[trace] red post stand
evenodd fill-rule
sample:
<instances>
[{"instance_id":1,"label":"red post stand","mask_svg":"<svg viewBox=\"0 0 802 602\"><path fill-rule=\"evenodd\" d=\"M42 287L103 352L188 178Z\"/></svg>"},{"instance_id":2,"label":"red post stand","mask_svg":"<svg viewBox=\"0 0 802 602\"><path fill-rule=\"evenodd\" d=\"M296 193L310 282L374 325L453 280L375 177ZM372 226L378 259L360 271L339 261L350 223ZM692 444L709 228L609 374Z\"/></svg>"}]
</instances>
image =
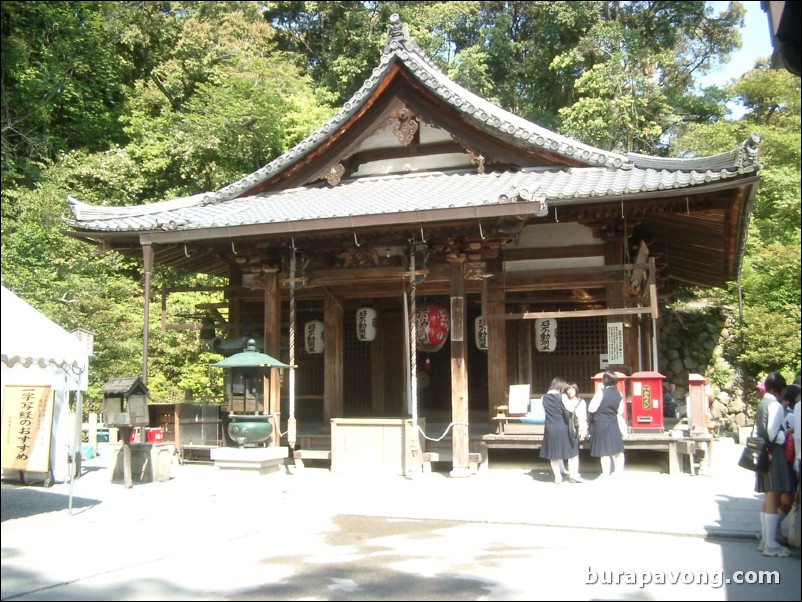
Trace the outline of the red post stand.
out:
<instances>
[{"instance_id":1,"label":"red post stand","mask_svg":"<svg viewBox=\"0 0 802 602\"><path fill-rule=\"evenodd\" d=\"M662 381L666 378L661 374L654 371L641 371L631 374L630 379L632 394L632 427L636 430L662 431L664 427L663 414L663 392Z\"/></svg>"}]
</instances>

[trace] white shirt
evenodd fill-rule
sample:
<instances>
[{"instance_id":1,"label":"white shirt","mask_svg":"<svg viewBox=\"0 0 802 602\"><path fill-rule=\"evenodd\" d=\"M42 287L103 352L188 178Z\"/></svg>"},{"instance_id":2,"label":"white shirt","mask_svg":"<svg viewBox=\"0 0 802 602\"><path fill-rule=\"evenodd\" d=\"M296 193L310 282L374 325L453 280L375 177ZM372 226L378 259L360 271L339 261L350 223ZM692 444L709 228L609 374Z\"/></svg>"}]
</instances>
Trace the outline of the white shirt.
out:
<instances>
[{"instance_id":1,"label":"white shirt","mask_svg":"<svg viewBox=\"0 0 802 602\"><path fill-rule=\"evenodd\" d=\"M795 446L795 452L796 452L794 468L798 474L800 471L800 452L802 449L802 443L800 440L802 436L802 424L800 421L800 406L802 402L798 401L795 404L793 413L794 427L793 435Z\"/></svg>"},{"instance_id":2,"label":"white shirt","mask_svg":"<svg viewBox=\"0 0 802 602\"><path fill-rule=\"evenodd\" d=\"M766 393L763 399L770 398L773 400L767 407L767 422L768 440L776 444L780 445L784 444L785 440L784 432L782 429L785 417L785 410L781 402L772 394Z\"/></svg>"}]
</instances>

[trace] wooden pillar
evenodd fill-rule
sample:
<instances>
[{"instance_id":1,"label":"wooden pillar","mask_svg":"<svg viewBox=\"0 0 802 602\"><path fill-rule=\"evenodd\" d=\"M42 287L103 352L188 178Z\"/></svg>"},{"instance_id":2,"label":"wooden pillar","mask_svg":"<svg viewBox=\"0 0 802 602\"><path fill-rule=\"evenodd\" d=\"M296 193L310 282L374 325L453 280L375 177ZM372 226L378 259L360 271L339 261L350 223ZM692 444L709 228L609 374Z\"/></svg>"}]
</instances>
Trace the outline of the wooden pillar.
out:
<instances>
[{"instance_id":1,"label":"wooden pillar","mask_svg":"<svg viewBox=\"0 0 802 602\"><path fill-rule=\"evenodd\" d=\"M488 328L488 420L496 415L496 406L506 404L507 380L507 372L506 349L505 291L502 276L502 264L499 259L492 262L488 261L488 271L494 273L494 277L484 279L482 289L482 303L484 320Z\"/></svg>"},{"instance_id":2,"label":"wooden pillar","mask_svg":"<svg viewBox=\"0 0 802 602\"><path fill-rule=\"evenodd\" d=\"M449 269L451 296L450 302L451 324L451 398L453 428L452 435L452 456L453 460L451 477L466 477L470 475L469 466L469 406L467 366L466 321L464 269L464 255L458 259L452 260Z\"/></svg>"},{"instance_id":3,"label":"wooden pillar","mask_svg":"<svg viewBox=\"0 0 802 602\"><path fill-rule=\"evenodd\" d=\"M280 360L281 304L281 294L279 289L278 270L265 273L264 280L265 284L264 303L264 353ZM280 415L280 382L277 369L270 369L270 377L265 383L265 412L274 415L274 434L272 441L274 446L280 445L280 420L275 415Z\"/></svg>"},{"instance_id":4,"label":"wooden pillar","mask_svg":"<svg viewBox=\"0 0 802 602\"><path fill-rule=\"evenodd\" d=\"M343 311L340 299L329 295L326 299L324 311L324 331L325 335L324 358L324 421L328 421L332 418L338 418L343 417L343 357L344 353L343 330Z\"/></svg>"},{"instance_id":5,"label":"wooden pillar","mask_svg":"<svg viewBox=\"0 0 802 602\"><path fill-rule=\"evenodd\" d=\"M149 336L149 322L150 306L151 272L153 264L153 250L150 242L142 242L144 273L144 290L143 294L144 300L143 348L142 367L142 380L143 384L147 385L148 379L148 358Z\"/></svg>"},{"instance_id":6,"label":"wooden pillar","mask_svg":"<svg viewBox=\"0 0 802 602\"><path fill-rule=\"evenodd\" d=\"M228 321L229 329L226 336L228 338L233 338L242 335L241 320L241 299L238 297L234 299L229 298L229 312ZM242 275L236 263L234 263L230 266L229 273L229 285L238 287L242 285Z\"/></svg>"},{"instance_id":7,"label":"wooden pillar","mask_svg":"<svg viewBox=\"0 0 802 602\"><path fill-rule=\"evenodd\" d=\"M132 428L130 427L120 427L120 431L122 438L122 445L121 450L122 454L123 474L123 484L124 488L129 489L133 487L133 481L132 464L130 443ZM117 461L115 457L115 462Z\"/></svg>"},{"instance_id":8,"label":"wooden pillar","mask_svg":"<svg viewBox=\"0 0 802 602\"><path fill-rule=\"evenodd\" d=\"M280 339L281 301L277 270L264 275L265 284L264 305L265 310L264 331L264 353L280 360ZM278 379L270 378L269 406L267 412L280 412L280 392Z\"/></svg>"}]
</instances>

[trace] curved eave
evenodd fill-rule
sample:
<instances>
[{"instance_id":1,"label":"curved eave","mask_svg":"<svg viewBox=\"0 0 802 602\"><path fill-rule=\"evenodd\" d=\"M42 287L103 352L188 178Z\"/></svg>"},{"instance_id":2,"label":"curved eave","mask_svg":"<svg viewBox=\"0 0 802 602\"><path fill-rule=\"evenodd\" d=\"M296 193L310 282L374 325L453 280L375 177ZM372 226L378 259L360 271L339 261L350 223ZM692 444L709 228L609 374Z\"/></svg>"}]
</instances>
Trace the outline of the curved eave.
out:
<instances>
[{"instance_id":1,"label":"curved eave","mask_svg":"<svg viewBox=\"0 0 802 602\"><path fill-rule=\"evenodd\" d=\"M684 283L721 287L737 276L741 264L752 201L760 178L752 176L709 184L696 188L645 191L625 195L547 198L548 214L541 218L542 209L535 203L503 203L355 215L326 216L301 220L198 228L189 230L106 232L79 229L70 235L95 241L106 249L141 257L142 244L152 245L155 262L191 271L220 275L226 275L234 245L259 240L281 249L292 240L300 241L307 237L338 237L347 243L356 233L385 232L406 228L411 231L423 227L432 235L433 228L463 224L467 227L511 215L518 215L531 222L578 221L620 219L625 208L626 218L638 224L636 234L649 242L651 251L669 261L670 277Z\"/></svg>"},{"instance_id":2,"label":"curved eave","mask_svg":"<svg viewBox=\"0 0 802 602\"><path fill-rule=\"evenodd\" d=\"M244 228L261 232L291 231L295 232L326 228L326 224L346 220L351 227L366 227L391 220L413 223L428 219L420 215L435 215L430 210L458 214L464 209L476 217L515 213L523 204L515 202L518 190L526 190L549 203L557 205L594 205L612 201L621 202L642 198L660 199L745 186L748 172L677 172L646 170L625 170L616 172L598 168L537 169L479 174L467 171L418 173L352 179L333 187L313 185L243 197L221 204L123 216L115 210L96 214L92 220L63 220L82 237L105 239L135 236L145 233L174 235L182 240L195 240L205 237L236 237Z\"/></svg>"}]
</instances>

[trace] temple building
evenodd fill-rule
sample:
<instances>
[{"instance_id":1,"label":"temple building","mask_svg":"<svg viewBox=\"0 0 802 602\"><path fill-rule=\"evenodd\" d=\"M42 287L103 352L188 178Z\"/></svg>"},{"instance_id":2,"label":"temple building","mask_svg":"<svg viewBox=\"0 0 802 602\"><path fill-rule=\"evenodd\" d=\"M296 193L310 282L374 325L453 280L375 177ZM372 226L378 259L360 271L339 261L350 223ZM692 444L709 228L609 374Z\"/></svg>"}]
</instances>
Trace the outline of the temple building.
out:
<instances>
[{"instance_id":1,"label":"temple building","mask_svg":"<svg viewBox=\"0 0 802 602\"><path fill-rule=\"evenodd\" d=\"M506 111L458 85L433 64L395 15L379 63L362 86L330 119L300 143L259 170L219 190L132 207L95 207L70 198L72 234L109 250L143 257L146 277L145 320L147 332L151 269L157 264L225 278L230 338L243 337L247 323L253 326L266 354L297 366L291 392L289 379L270 380L279 413L293 397L292 420L327 423L331 418L417 416L454 423L454 468L466 466L468 422L489 421L513 384L528 383L533 391L544 392L555 375L580 384L581 391L592 391L592 378L604 364L623 372L657 370L659 299L682 284L721 288L739 274L753 200L759 183L756 134L726 154L688 159L613 153L561 136Z\"/></svg>"}]
</instances>

